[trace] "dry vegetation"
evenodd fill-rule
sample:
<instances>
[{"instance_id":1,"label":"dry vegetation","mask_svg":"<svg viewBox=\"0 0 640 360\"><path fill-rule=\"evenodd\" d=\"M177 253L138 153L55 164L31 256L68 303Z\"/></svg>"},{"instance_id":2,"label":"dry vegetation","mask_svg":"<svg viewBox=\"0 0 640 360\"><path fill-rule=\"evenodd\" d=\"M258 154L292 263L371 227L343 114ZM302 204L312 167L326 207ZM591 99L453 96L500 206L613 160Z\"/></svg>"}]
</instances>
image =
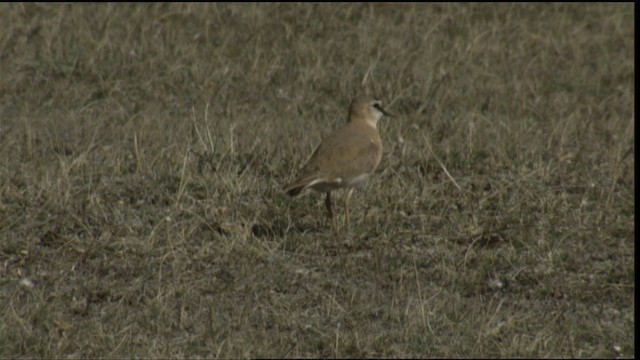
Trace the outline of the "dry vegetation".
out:
<instances>
[{"instance_id":1,"label":"dry vegetation","mask_svg":"<svg viewBox=\"0 0 640 360\"><path fill-rule=\"evenodd\" d=\"M634 357L634 9L632 4L591 5L281 4L139 4L135 5L1 4L0 9L0 357ZM323 198L315 194L290 200L281 191L322 137L345 120L348 101L361 91L379 96L397 117L381 121L384 157L372 184L352 197L352 235L332 234L324 222Z\"/></svg>"}]
</instances>

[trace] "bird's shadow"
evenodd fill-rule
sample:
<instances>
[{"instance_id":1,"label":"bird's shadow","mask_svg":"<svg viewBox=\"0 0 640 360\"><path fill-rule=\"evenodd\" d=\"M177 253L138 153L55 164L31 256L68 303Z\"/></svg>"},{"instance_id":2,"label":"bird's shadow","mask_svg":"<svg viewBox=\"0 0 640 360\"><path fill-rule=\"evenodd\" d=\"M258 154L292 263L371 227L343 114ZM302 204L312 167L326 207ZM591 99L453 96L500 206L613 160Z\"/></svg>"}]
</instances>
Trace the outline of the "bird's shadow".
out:
<instances>
[{"instance_id":1,"label":"bird's shadow","mask_svg":"<svg viewBox=\"0 0 640 360\"><path fill-rule=\"evenodd\" d=\"M260 238L269 237L281 237L287 234L324 234L332 232L331 225L321 221L310 221L304 218L302 219L298 218L290 220L285 218L273 218L271 219L265 219L254 224L251 230L253 235Z\"/></svg>"}]
</instances>

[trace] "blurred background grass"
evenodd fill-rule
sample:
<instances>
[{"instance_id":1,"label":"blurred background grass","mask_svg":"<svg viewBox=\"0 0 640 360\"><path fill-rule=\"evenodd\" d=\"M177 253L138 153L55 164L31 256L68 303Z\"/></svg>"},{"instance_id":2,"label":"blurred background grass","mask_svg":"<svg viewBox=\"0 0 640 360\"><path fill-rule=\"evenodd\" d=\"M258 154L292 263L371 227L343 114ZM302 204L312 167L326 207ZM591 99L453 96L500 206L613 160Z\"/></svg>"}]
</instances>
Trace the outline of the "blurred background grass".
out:
<instances>
[{"instance_id":1,"label":"blurred background grass","mask_svg":"<svg viewBox=\"0 0 640 360\"><path fill-rule=\"evenodd\" d=\"M1 4L0 9L0 357L634 357L634 4ZM358 93L377 95L396 116L379 124L385 152L375 178L365 190L353 194L352 235L333 235L323 223L322 197L313 195L291 200L280 192L324 136L345 121L348 102Z\"/></svg>"}]
</instances>

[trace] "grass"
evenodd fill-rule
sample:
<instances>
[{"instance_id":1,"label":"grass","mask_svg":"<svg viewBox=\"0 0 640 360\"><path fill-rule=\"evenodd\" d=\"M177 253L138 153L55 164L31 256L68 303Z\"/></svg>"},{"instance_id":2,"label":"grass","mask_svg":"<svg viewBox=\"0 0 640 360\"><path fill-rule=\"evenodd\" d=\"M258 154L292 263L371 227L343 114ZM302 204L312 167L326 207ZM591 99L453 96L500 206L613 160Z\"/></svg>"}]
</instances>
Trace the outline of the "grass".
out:
<instances>
[{"instance_id":1,"label":"grass","mask_svg":"<svg viewBox=\"0 0 640 360\"><path fill-rule=\"evenodd\" d=\"M623 4L1 4L0 13L0 357L506 357L634 357L635 277L634 6ZM292 200L281 192L323 137L345 120L347 105L357 93L376 94L397 117L381 121L380 130L385 149L381 165L369 186L351 197L352 234L333 234L324 222L323 197L313 194Z\"/></svg>"}]
</instances>

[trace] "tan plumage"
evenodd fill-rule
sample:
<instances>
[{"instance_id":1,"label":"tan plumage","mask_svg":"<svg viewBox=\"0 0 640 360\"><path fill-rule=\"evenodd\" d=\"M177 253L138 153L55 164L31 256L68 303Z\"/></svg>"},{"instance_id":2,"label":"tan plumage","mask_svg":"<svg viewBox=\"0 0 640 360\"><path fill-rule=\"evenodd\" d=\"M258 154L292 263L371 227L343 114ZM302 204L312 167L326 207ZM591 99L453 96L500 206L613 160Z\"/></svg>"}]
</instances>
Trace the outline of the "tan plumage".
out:
<instances>
[{"instance_id":1,"label":"tan plumage","mask_svg":"<svg viewBox=\"0 0 640 360\"><path fill-rule=\"evenodd\" d=\"M307 163L300 171L295 181L284 187L284 191L291 196L295 196L305 189L310 188L327 194L326 203L329 217L333 218L330 196L331 191L341 188L351 188L345 199L345 208L347 225L349 228L349 221L348 200L354 188L364 184L380 163L382 154L382 146L379 134L376 126L379 119L384 115L389 115L381 106L381 101L368 98L361 98L353 101L350 107L348 120L347 124L327 136L316 149Z\"/></svg>"}]
</instances>

